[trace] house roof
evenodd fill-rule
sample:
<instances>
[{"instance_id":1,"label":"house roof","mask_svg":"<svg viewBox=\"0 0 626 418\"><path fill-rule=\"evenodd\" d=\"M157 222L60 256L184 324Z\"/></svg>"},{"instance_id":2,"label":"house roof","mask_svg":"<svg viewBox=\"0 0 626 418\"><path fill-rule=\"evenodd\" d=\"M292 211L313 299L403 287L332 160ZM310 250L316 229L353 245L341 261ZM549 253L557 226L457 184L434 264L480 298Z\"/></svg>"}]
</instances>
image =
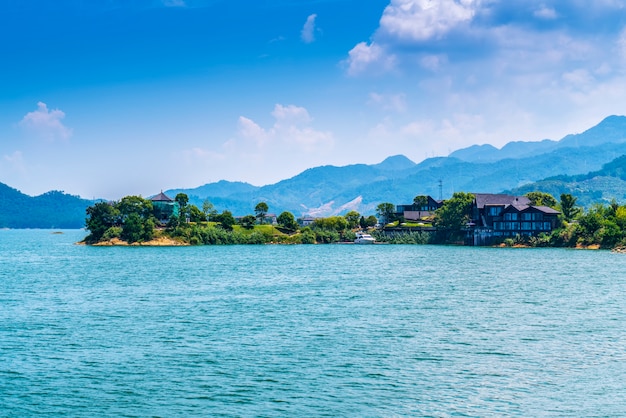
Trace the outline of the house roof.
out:
<instances>
[{"instance_id":1,"label":"house roof","mask_svg":"<svg viewBox=\"0 0 626 418\"><path fill-rule=\"evenodd\" d=\"M560 214L560 212L552 208L545 206L540 206L524 205L515 204L511 205L506 205L503 212L522 212L532 210L539 211L545 214L556 214L554 215Z\"/></svg>"},{"instance_id":2,"label":"house roof","mask_svg":"<svg viewBox=\"0 0 626 418\"><path fill-rule=\"evenodd\" d=\"M560 214L561 212L552 208L545 206L531 206L534 208L546 214Z\"/></svg>"},{"instance_id":3,"label":"house roof","mask_svg":"<svg viewBox=\"0 0 626 418\"><path fill-rule=\"evenodd\" d=\"M530 200L523 196L515 196L503 194L485 194L477 193L473 196L475 196L476 204L479 209L482 209L486 206L493 206L495 205L500 206L504 205L525 206L530 206Z\"/></svg>"},{"instance_id":4,"label":"house roof","mask_svg":"<svg viewBox=\"0 0 626 418\"><path fill-rule=\"evenodd\" d=\"M160 201L161 202L173 202L173 199L170 198L161 191L159 194L151 198L150 200L154 202Z\"/></svg>"}]
</instances>

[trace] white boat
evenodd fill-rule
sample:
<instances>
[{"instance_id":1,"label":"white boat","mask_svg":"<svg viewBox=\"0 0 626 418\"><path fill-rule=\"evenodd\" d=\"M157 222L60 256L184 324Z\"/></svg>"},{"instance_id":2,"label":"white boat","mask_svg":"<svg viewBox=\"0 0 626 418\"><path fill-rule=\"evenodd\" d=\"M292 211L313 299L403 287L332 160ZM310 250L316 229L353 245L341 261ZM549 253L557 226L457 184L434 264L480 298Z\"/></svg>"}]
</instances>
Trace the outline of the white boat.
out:
<instances>
[{"instance_id":1,"label":"white boat","mask_svg":"<svg viewBox=\"0 0 626 418\"><path fill-rule=\"evenodd\" d=\"M357 233L354 242L356 244L373 244L375 243L375 239L369 234L363 233Z\"/></svg>"}]
</instances>

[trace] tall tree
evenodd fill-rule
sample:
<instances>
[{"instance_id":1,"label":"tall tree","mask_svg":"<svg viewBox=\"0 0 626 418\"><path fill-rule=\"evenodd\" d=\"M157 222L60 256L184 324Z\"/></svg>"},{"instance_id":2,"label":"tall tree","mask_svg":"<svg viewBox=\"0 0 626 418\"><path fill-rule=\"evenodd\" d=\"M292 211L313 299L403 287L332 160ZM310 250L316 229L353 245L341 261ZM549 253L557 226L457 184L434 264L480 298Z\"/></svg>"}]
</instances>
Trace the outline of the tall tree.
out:
<instances>
[{"instance_id":1,"label":"tall tree","mask_svg":"<svg viewBox=\"0 0 626 418\"><path fill-rule=\"evenodd\" d=\"M422 208L427 206L428 204L428 197L424 195L419 195L414 197L413 204L421 209L418 210L422 210Z\"/></svg>"},{"instance_id":2,"label":"tall tree","mask_svg":"<svg viewBox=\"0 0 626 418\"><path fill-rule=\"evenodd\" d=\"M187 214L187 207L189 200L187 194L181 192L176 195L174 200L178 203L179 207L179 218L181 223L185 223L186 222Z\"/></svg>"},{"instance_id":3,"label":"tall tree","mask_svg":"<svg viewBox=\"0 0 626 418\"><path fill-rule=\"evenodd\" d=\"M217 213L212 202L211 202L207 199L206 198L203 202L202 206L202 210L207 220L211 220L212 216L216 215Z\"/></svg>"},{"instance_id":4,"label":"tall tree","mask_svg":"<svg viewBox=\"0 0 626 418\"><path fill-rule=\"evenodd\" d=\"M87 242L95 242L99 241L107 230L111 227L116 225L119 221L119 210L112 204L104 202L98 202L86 209L87 218L85 224L86 229L90 231L89 235L86 239Z\"/></svg>"},{"instance_id":5,"label":"tall tree","mask_svg":"<svg viewBox=\"0 0 626 418\"><path fill-rule=\"evenodd\" d=\"M350 228L355 228L359 225L359 221L361 217L361 215L356 211L352 210L345 214L344 216L348 222Z\"/></svg>"},{"instance_id":6,"label":"tall tree","mask_svg":"<svg viewBox=\"0 0 626 418\"><path fill-rule=\"evenodd\" d=\"M581 209L576 204L577 198L570 194L564 194L566 193L560 195L560 207L563 218L566 222L571 222L575 218L581 213Z\"/></svg>"},{"instance_id":7,"label":"tall tree","mask_svg":"<svg viewBox=\"0 0 626 418\"><path fill-rule=\"evenodd\" d=\"M255 210L256 216L260 223L263 224L269 208L266 202L260 202L255 206Z\"/></svg>"},{"instance_id":8,"label":"tall tree","mask_svg":"<svg viewBox=\"0 0 626 418\"><path fill-rule=\"evenodd\" d=\"M295 231L298 229L298 224L293 214L289 212L285 211L280 214L277 219L277 223L283 227L290 230Z\"/></svg>"},{"instance_id":9,"label":"tall tree","mask_svg":"<svg viewBox=\"0 0 626 418\"><path fill-rule=\"evenodd\" d=\"M450 199L446 200L440 208L436 210L435 215L434 224L442 235L444 240L449 240L459 237L461 232L467 225L471 217L474 199L474 195L470 193L456 192Z\"/></svg>"},{"instance_id":10,"label":"tall tree","mask_svg":"<svg viewBox=\"0 0 626 418\"><path fill-rule=\"evenodd\" d=\"M383 224L387 224L395 220L395 206L391 203L386 202L379 204L376 208L376 213Z\"/></svg>"}]
</instances>

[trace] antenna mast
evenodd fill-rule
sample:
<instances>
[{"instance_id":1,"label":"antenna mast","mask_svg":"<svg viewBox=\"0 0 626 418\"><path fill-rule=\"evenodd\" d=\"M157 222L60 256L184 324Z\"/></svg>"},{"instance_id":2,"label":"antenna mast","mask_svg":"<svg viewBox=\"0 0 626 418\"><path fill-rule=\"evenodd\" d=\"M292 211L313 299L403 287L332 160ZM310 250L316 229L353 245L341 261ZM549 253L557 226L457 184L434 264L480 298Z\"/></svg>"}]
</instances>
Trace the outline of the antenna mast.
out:
<instances>
[{"instance_id":1,"label":"antenna mast","mask_svg":"<svg viewBox=\"0 0 626 418\"><path fill-rule=\"evenodd\" d=\"M439 200L442 201L443 199L442 194L443 188L442 183L442 179L439 179L438 184L439 182Z\"/></svg>"}]
</instances>

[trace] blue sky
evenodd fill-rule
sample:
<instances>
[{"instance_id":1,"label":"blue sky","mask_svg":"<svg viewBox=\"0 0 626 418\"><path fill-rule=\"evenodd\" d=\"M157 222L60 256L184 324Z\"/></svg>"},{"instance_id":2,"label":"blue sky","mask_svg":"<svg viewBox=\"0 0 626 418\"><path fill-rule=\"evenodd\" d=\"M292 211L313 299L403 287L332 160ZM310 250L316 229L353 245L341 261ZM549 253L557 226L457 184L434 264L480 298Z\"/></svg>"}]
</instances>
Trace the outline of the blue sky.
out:
<instances>
[{"instance_id":1,"label":"blue sky","mask_svg":"<svg viewBox=\"0 0 626 418\"><path fill-rule=\"evenodd\" d=\"M503 145L511 140L557 139L589 128L610 114L626 114L626 0L563 1L505 0L74 0L4 0L0 7L0 181L31 195L55 189L89 198L117 199L130 194L149 196L165 189L194 187L223 179L265 185L293 176L308 168L328 164L378 163L388 156L402 153L416 162L474 144Z\"/></svg>"}]
</instances>

